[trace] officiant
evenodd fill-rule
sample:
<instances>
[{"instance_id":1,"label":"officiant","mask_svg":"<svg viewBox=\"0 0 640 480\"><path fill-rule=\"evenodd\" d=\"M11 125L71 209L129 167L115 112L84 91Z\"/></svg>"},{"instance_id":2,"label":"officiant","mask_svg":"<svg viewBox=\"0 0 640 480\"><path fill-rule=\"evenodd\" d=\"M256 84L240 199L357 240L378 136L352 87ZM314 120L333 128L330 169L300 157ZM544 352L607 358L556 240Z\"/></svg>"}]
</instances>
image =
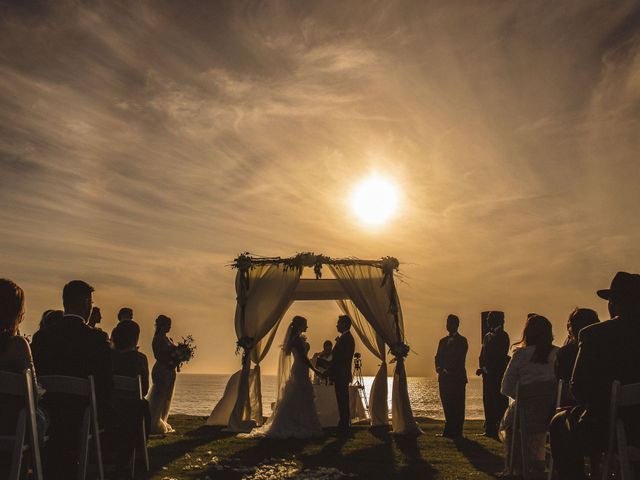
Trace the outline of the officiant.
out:
<instances>
[{"instance_id":1,"label":"officiant","mask_svg":"<svg viewBox=\"0 0 640 480\"><path fill-rule=\"evenodd\" d=\"M314 353L311 360L312 365L323 375L328 369L332 358L332 353L333 345L330 340L326 340L323 344L323 350L320 352ZM314 384L328 384L329 378L325 376L319 375L314 373Z\"/></svg>"}]
</instances>

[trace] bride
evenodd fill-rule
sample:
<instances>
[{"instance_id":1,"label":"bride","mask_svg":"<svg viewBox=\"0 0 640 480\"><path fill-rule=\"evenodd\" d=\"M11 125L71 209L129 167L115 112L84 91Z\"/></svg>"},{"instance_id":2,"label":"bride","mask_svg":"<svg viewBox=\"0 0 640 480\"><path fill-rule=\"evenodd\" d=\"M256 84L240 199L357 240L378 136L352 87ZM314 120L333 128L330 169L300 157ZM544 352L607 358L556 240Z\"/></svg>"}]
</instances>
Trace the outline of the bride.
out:
<instances>
[{"instance_id":1,"label":"bride","mask_svg":"<svg viewBox=\"0 0 640 480\"><path fill-rule=\"evenodd\" d=\"M247 436L251 437L286 438L306 438L322 436L323 432L315 407L314 394L309 374L310 369L320 374L312 365L308 357L309 346L303 333L307 330L307 320L301 316L294 316L288 328L280 355L278 377L278 394L276 403L273 413L264 426L254 429Z\"/></svg>"}]
</instances>

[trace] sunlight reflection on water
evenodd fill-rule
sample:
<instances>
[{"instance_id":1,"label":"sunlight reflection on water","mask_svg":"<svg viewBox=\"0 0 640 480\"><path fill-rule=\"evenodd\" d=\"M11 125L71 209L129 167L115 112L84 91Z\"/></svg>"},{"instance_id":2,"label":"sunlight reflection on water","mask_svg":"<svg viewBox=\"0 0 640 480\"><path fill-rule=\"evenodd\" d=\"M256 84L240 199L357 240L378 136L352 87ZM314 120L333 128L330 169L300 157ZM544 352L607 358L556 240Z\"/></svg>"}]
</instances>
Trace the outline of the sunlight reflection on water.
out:
<instances>
[{"instance_id":1,"label":"sunlight reflection on water","mask_svg":"<svg viewBox=\"0 0 640 480\"><path fill-rule=\"evenodd\" d=\"M216 402L222 397L229 375L188 374L178 374L175 393L173 399L171 413L176 413L203 416L208 416ZM409 394L414 415L442 419L442 411L438 391L437 380L424 377L408 377ZM483 419L482 398L482 387L480 379L472 378L467 386L466 403L466 419ZM268 416L271 412L271 404L275 399L276 376L262 375L262 386L264 414ZM366 388L368 396L370 390L373 377L364 377ZM388 378L389 391L389 407L391 404L391 398L392 378Z\"/></svg>"}]
</instances>

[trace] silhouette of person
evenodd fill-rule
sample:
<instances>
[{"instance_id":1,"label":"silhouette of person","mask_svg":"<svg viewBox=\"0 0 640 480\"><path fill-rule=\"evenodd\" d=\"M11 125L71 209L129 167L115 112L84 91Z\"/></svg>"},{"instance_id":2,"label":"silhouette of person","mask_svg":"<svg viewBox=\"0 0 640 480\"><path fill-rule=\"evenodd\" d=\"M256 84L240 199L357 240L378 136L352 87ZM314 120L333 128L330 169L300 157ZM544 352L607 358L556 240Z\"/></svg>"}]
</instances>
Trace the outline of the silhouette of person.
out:
<instances>
[{"instance_id":1,"label":"silhouette of person","mask_svg":"<svg viewBox=\"0 0 640 480\"><path fill-rule=\"evenodd\" d=\"M557 354L555 368L555 372L557 380L562 380L568 385L570 381L578 351L578 335L581 330L588 326L599 322L598 314L593 310L586 308L576 308L569 317L567 324L568 337L566 342L559 350Z\"/></svg>"},{"instance_id":2,"label":"silhouette of person","mask_svg":"<svg viewBox=\"0 0 640 480\"><path fill-rule=\"evenodd\" d=\"M332 360L327 371L328 376L333 379L338 407L339 413L339 419L338 430L342 433L348 431L350 424L349 393L348 388L352 378L352 361L355 349L355 341L350 331L351 323L350 317L346 315L341 315L338 319L336 328L340 334L336 341L332 351Z\"/></svg>"},{"instance_id":3,"label":"silhouette of person","mask_svg":"<svg viewBox=\"0 0 640 480\"><path fill-rule=\"evenodd\" d=\"M86 379L90 375L94 376L100 425L110 426L111 408L112 374L110 347L105 334L86 324L93 306L92 295L94 289L84 281L74 280L64 286L63 295L64 316L57 322L40 330L33 340L32 349L35 366L40 375L67 375ZM49 431L50 439L46 444L44 452L44 468L46 478L73 478L76 473L78 436L85 404L80 400L61 394L44 393L43 406L49 411L51 419Z\"/></svg>"},{"instance_id":4,"label":"silhouette of person","mask_svg":"<svg viewBox=\"0 0 640 480\"><path fill-rule=\"evenodd\" d=\"M508 398L500 393L502 378L510 358L508 354L510 342L509 336L504 330L504 312L498 311L490 311L487 320L489 331L484 337L479 360L479 368L475 373L483 377L483 402L485 417L484 431L483 436L498 438L498 432L499 424L508 405Z\"/></svg>"},{"instance_id":5,"label":"silhouette of person","mask_svg":"<svg viewBox=\"0 0 640 480\"><path fill-rule=\"evenodd\" d=\"M578 405L569 410L558 413L551 422L550 431L551 448L556 470L561 479L584 479L584 456L588 455L592 457L606 448L608 414L612 381L619 380L623 385L640 382L640 318L640 275L619 271L613 278L610 288L597 291L598 296L607 300L612 319L586 327L580 331L578 339L578 352L571 381L571 391ZM621 409L620 418L625 426L628 442L633 445L640 445L640 408Z\"/></svg>"},{"instance_id":6,"label":"silhouette of person","mask_svg":"<svg viewBox=\"0 0 640 480\"><path fill-rule=\"evenodd\" d=\"M311 359L312 364L322 375L314 374L314 384L320 384L322 379L327 377L323 375L329 367L332 357L332 353L333 345L330 340L323 341L323 350L314 354Z\"/></svg>"},{"instance_id":7,"label":"silhouette of person","mask_svg":"<svg viewBox=\"0 0 640 480\"><path fill-rule=\"evenodd\" d=\"M445 424L442 437L458 438L462 436L465 413L465 395L467 376L465 365L468 348L467 339L458 333L460 319L455 315L449 314L446 321L446 328L449 334L440 340L435 358L435 366L438 374L439 392L445 417Z\"/></svg>"}]
</instances>

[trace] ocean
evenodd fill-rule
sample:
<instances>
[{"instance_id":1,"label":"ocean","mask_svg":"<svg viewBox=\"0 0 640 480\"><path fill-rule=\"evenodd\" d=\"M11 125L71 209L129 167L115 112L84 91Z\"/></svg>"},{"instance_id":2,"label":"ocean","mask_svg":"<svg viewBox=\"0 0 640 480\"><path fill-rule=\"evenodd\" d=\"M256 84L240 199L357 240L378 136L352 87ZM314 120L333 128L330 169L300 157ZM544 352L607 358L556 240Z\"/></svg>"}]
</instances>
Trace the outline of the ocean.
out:
<instances>
[{"instance_id":1,"label":"ocean","mask_svg":"<svg viewBox=\"0 0 640 480\"><path fill-rule=\"evenodd\" d=\"M223 394L229 375L179 373L177 377L176 386L171 409L171 414L184 414L198 416L208 416L217 402ZM437 380L424 377L408 377L408 384L409 395L415 416L428 417L436 419L442 419L443 415L439 397ZM479 378L470 378L466 392L466 419L483 419L482 394L482 384ZM262 375L262 388L264 413L267 417L271 412L271 404L275 399L276 376L270 375ZM374 377L363 377L368 397ZM392 378L389 376L389 407L391 407L391 394Z\"/></svg>"}]
</instances>

